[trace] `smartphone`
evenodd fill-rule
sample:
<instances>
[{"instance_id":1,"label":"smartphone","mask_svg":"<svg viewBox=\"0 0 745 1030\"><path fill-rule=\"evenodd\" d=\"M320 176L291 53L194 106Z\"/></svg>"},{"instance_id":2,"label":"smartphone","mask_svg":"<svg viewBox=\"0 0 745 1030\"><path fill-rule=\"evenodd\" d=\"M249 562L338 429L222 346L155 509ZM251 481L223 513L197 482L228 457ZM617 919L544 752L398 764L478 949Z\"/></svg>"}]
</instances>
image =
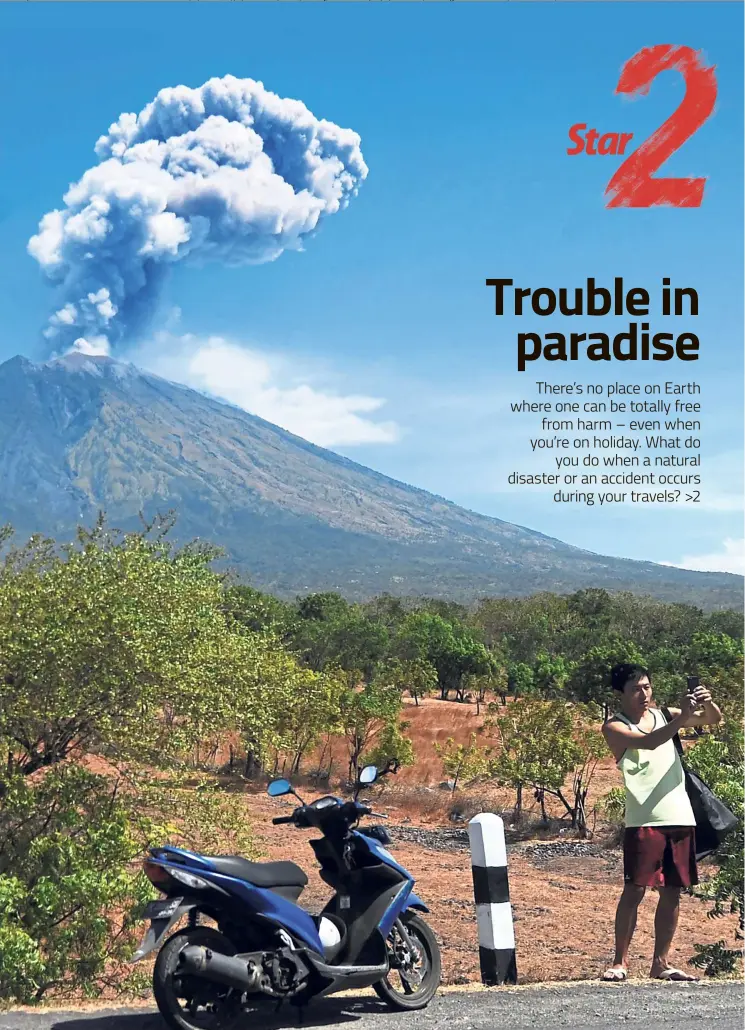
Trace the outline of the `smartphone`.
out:
<instances>
[{"instance_id":1,"label":"smartphone","mask_svg":"<svg viewBox=\"0 0 745 1030\"><path fill-rule=\"evenodd\" d=\"M693 693L695 689L699 687L700 683L700 677L693 675L689 675L687 678L687 689L689 693Z\"/></svg>"}]
</instances>

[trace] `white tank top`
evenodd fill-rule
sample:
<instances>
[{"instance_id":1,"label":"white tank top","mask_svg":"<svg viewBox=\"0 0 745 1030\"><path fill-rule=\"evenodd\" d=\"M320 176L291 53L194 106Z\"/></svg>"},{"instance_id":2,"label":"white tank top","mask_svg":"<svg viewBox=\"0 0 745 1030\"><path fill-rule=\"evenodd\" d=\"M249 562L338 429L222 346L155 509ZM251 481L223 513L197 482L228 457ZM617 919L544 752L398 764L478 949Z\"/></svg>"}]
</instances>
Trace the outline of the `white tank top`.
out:
<instances>
[{"instance_id":1,"label":"white tank top","mask_svg":"<svg viewBox=\"0 0 745 1030\"><path fill-rule=\"evenodd\" d=\"M653 826L695 826L695 817L686 791L684 770L672 739L654 749L629 748L624 752L617 764L622 774L626 793L625 826L630 827ZM654 719L654 730L667 724L663 714L657 709L650 709ZM634 729L639 730L625 715L618 713L616 717Z\"/></svg>"}]
</instances>

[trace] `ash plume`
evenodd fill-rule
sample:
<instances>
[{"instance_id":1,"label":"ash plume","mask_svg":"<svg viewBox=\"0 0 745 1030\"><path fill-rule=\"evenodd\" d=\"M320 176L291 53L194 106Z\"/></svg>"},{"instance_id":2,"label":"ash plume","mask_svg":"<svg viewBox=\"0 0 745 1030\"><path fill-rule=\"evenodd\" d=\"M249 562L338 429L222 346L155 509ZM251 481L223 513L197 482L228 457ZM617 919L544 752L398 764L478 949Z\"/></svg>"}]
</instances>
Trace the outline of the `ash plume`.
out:
<instances>
[{"instance_id":1,"label":"ash plume","mask_svg":"<svg viewBox=\"0 0 745 1030\"><path fill-rule=\"evenodd\" d=\"M289 249L299 250L325 217L344 208L368 173L357 133L315 117L301 101L279 97L254 80L228 76L211 79L199 88L181 86L163 89L139 114L124 113L96 143L97 162L64 195L64 209L47 212L27 247L49 281L59 289L59 302L43 333L55 353L73 348L103 354L145 329L157 307L161 284L170 266L181 261L216 261L230 266L270 262Z\"/></svg>"}]
</instances>

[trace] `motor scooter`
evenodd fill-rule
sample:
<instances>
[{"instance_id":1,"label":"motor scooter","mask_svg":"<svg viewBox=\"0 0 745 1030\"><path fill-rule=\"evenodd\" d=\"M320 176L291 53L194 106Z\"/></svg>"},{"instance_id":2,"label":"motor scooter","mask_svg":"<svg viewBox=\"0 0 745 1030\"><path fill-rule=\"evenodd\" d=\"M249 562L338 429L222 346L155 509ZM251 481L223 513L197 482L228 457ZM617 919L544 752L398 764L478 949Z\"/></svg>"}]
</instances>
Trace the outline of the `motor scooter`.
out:
<instances>
[{"instance_id":1,"label":"motor scooter","mask_svg":"<svg viewBox=\"0 0 745 1030\"><path fill-rule=\"evenodd\" d=\"M309 842L320 865L320 876L334 891L321 914L313 916L298 903L309 878L293 861L257 863L238 856L209 856L174 847L151 848L144 865L146 875L166 899L149 903L143 915L151 924L132 961L138 961L159 948L153 974L154 997L162 1016L173 1030L215 1030L264 999L304 1006L313 998L370 985L392 1009L413 1010L425 1007L435 994L441 978L441 958L437 939L421 914L429 910L413 891L414 877L385 849L391 840L382 825L358 829L360 819L375 814L358 800L360 790L379 778L376 766L368 766L361 772L353 800L328 795L306 805L286 778L273 780L266 789L272 798L292 794L300 803L289 815L273 818L273 823L317 830L321 836ZM188 925L169 936L171 930L186 916Z\"/></svg>"}]
</instances>

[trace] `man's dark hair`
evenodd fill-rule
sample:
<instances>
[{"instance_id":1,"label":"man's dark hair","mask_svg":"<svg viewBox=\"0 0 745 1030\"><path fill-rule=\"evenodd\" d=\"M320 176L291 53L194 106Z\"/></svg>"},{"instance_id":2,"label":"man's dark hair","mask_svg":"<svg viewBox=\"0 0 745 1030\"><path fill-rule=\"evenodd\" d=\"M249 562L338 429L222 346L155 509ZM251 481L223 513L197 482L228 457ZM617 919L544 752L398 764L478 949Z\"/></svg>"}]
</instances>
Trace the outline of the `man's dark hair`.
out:
<instances>
[{"instance_id":1,"label":"man's dark hair","mask_svg":"<svg viewBox=\"0 0 745 1030\"><path fill-rule=\"evenodd\" d=\"M631 682L636 683L645 676L651 679L649 671L641 665L629 663L619 663L611 671L611 685L613 690L623 692L627 683Z\"/></svg>"}]
</instances>

